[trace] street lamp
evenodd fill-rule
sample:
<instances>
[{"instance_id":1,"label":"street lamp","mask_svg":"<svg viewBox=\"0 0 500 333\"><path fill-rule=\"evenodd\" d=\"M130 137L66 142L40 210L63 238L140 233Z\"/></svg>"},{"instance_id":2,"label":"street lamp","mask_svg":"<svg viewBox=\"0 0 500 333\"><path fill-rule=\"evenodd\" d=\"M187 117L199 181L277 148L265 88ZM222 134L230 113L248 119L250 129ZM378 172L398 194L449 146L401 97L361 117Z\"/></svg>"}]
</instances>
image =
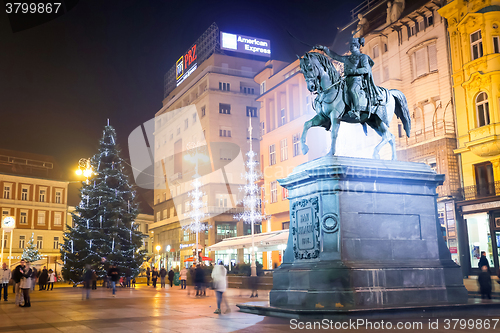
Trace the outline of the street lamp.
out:
<instances>
[{"instance_id":1,"label":"street lamp","mask_svg":"<svg viewBox=\"0 0 500 333\"><path fill-rule=\"evenodd\" d=\"M170 245L167 245L166 250L167 256L166 260L167 258L167 262L166 267L168 270L169 258L169 253L171 248Z\"/></svg>"},{"instance_id":2,"label":"street lamp","mask_svg":"<svg viewBox=\"0 0 500 333\"><path fill-rule=\"evenodd\" d=\"M159 256L159 251L161 250L161 246L159 244L158 246L157 244L156 249L158 253L158 258ZM155 266L156 264L156 259L155 261Z\"/></svg>"},{"instance_id":3,"label":"street lamp","mask_svg":"<svg viewBox=\"0 0 500 333\"><path fill-rule=\"evenodd\" d=\"M75 173L79 176L83 175L86 179L87 184L89 184L89 178L94 174L93 169L90 163L91 163L91 159L89 158L81 158L78 163L78 168Z\"/></svg>"}]
</instances>

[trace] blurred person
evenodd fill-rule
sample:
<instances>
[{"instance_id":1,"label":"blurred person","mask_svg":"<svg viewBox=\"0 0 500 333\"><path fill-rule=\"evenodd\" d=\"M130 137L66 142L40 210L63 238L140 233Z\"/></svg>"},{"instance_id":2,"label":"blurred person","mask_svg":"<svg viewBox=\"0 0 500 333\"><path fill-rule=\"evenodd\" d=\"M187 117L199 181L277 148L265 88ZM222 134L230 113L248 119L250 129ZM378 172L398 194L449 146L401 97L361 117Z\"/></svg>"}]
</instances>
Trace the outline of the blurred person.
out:
<instances>
[{"instance_id":1,"label":"blurred person","mask_svg":"<svg viewBox=\"0 0 500 333\"><path fill-rule=\"evenodd\" d=\"M53 290L53 288L55 280L55 274L51 268L48 272L48 280L47 289L46 289L48 292L50 287L50 290Z\"/></svg>"},{"instance_id":2,"label":"blurred person","mask_svg":"<svg viewBox=\"0 0 500 333\"><path fill-rule=\"evenodd\" d=\"M161 288L165 288L165 279L167 275L167 270L163 267L162 267L159 273L161 281Z\"/></svg>"},{"instance_id":3,"label":"blurred person","mask_svg":"<svg viewBox=\"0 0 500 333\"><path fill-rule=\"evenodd\" d=\"M38 275L38 270L33 265L32 269L33 273L32 280L31 286L32 284L32 291L36 290L35 289Z\"/></svg>"},{"instance_id":4,"label":"blurred person","mask_svg":"<svg viewBox=\"0 0 500 333\"><path fill-rule=\"evenodd\" d=\"M97 280L98 278L96 273L95 270L92 270L92 285L91 289L94 290L98 289L97 288Z\"/></svg>"},{"instance_id":5,"label":"blurred person","mask_svg":"<svg viewBox=\"0 0 500 333\"><path fill-rule=\"evenodd\" d=\"M217 265L215 265L213 269L211 274L213 287L216 293L217 303L217 308L214 313L217 314L221 314L221 304L223 298L225 303L226 309L225 313L231 312L226 298L223 295L227 287L227 273L226 269L223 265L222 261Z\"/></svg>"},{"instance_id":6,"label":"blurred person","mask_svg":"<svg viewBox=\"0 0 500 333\"><path fill-rule=\"evenodd\" d=\"M40 272L39 279L38 277L39 286L39 290L45 290L46 288L47 283L48 279L48 272L45 265L43 268Z\"/></svg>"},{"instance_id":7,"label":"blurred person","mask_svg":"<svg viewBox=\"0 0 500 333\"><path fill-rule=\"evenodd\" d=\"M151 285L150 284L150 281L151 271L149 266L148 265L146 272L147 282L147 286Z\"/></svg>"},{"instance_id":8,"label":"blurred person","mask_svg":"<svg viewBox=\"0 0 500 333\"><path fill-rule=\"evenodd\" d=\"M135 288L136 286L136 278L135 275L132 279L131 283L133 284L131 284L132 288Z\"/></svg>"},{"instance_id":9,"label":"blurred person","mask_svg":"<svg viewBox=\"0 0 500 333\"><path fill-rule=\"evenodd\" d=\"M190 295L190 291L194 288L195 288L195 266L193 263L189 269L187 275L187 279L186 281L189 286L187 293L188 297Z\"/></svg>"},{"instance_id":10,"label":"blurred person","mask_svg":"<svg viewBox=\"0 0 500 333\"><path fill-rule=\"evenodd\" d=\"M487 270L489 274L490 272L490 267L489 262L486 256L486 252L485 251L481 251L481 254L480 259L478 263L478 266L481 271L483 266L487 266Z\"/></svg>"},{"instance_id":11,"label":"blurred person","mask_svg":"<svg viewBox=\"0 0 500 333\"><path fill-rule=\"evenodd\" d=\"M30 294L32 279L33 271L30 267L30 263L26 262L25 268L23 269L23 273L20 281L20 285L19 287L22 291L24 300L24 304L18 306L23 307L31 307Z\"/></svg>"},{"instance_id":12,"label":"blurred person","mask_svg":"<svg viewBox=\"0 0 500 333\"><path fill-rule=\"evenodd\" d=\"M171 268L169 272L168 273L168 278L170 285L171 289L173 286L173 282L175 274L172 268Z\"/></svg>"},{"instance_id":13,"label":"blurred person","mask_svg":"<svg viewBox=\"0 0 500 333\"><path fill-rule=\"evenodd\" d=\"M120 274L119 270L115 264L112 264L109 269L108 274L109 278L110 278L112 290L112 295L115 296L116 292L116 284L119 280L120 278Z\"/></svg>"},{"instance_id":14,"label":"blurred person","mask_svg":"<svg viewBox=\"0 0 500 333\"><path fill-rule=\"evenodd\" d=\"M152 283L154 288L156 288L157 278L158 280L159 273L156 268L157 267L154 267L152 273L151 272L152 279Z\"/></svg>"},{"instance_id":15,"label":"blurred person","mask_svg":"<svg viewBox=\"0 0 500 333\"><path fill-rule=\"evenodd\" d=\"M195 268L194 273L194 279L196 291L196 296L204 296L206 295L205 286L205 273L203 269L199 263Z\"/></svg>"},{"instance_id":16,"label":"blurred person","mask_svg":"<svg viewBox=\"0 0 500 333\"><path fill-rule=\"evenodd\" d=\"M84 298L84 293L86 293L86 299L90 299L90 293L93 277L95 273L91 268L92 267L88 264L85 265L85 270L84 274L82 278L83 282L83 286L82 301Z\"/></svg>"},{"instance_id":17,"label":"blurred person","mask_svg":"<svg viewBox=\"0 0 500 333\"><path fill-rule=\"evenodd\" d=\"M188 270L184 267L183 267L180 272L179 280L180 280L181 289L186 289L187 271Z\"/></svg>"},{"instance_id":18,"label":"blurred person","mask_svg":"<svg viewBox=\"0 0 500 333\"><path fill-rule=\"evenodd\" d=\"M128 288L130 288L131 284L131 277L132 273L130 268L127 267L125 271L125 286Z\"/></svg>"},{"instance_id":19,"label":"blurred person","mask_svg":"<svg viewBox=\"0 0 500 333\"><path fill-rule=\"evenodd\" d=\"M257 297L258 297L258 276L250 276L249 279L249 286L252 291L250 298Z\"/></svg>"},{"instance_id":20,"label":"blurred person","mask_svg":"<svg viewBox=\"0 0 500 333\"><path fill-rule=\"evenodd\" d=\"M8 301L8 289L9 281L11 280L12 276L11 270L7 268L7 264L3 262L2 267L0 271L0 297L1 299L1 294L3 290L4 297L3 295L4 301Z\"/></svg>"},{"instance_id":21,"label":"blurred person","mask_svg":"<svg viewBox=\"0 0 500 333\"><path fill-rule=\"evenodd\" d=\"M480 290L482 300L483 299L491 299L492 286L492 282L490 274L486 265L482 265L484 266L481 266L481 273L479 273L478 278L478 283Z\"/></svg>"},{"instance_id":22,"label":"blurred person","mask_svg":"<svg viewBox=\"0 0 500 333\"><path fill-rule=\"evenodd\" d=\"M19 305L19 307L23 300L23 293L21 288L20 287L20 283L23 277L26 264L25 260L23 259L22 259L19 264L14 270L12 277L14 281L15 285L15 305Z\"/></svg>"}]
</instances>

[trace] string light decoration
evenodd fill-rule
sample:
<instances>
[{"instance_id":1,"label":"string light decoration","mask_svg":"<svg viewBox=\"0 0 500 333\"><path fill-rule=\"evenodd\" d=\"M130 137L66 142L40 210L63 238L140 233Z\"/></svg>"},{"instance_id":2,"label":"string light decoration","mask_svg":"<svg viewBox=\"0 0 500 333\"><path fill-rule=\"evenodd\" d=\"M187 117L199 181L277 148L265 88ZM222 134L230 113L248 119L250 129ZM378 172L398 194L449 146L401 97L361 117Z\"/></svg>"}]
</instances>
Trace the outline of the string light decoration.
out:
<instances>
[{"instance_id":1,"label":"string light decoration","mask_svg":"<svg viewBox=\"0 0 500 333\"><path fill-rule=\"evenodd\" d=\"M80 283L87 264L91 265L100 279L105 276L110 263L116 263L123 271L128 270L135 276L144 260L145 250L141 250L144 235L137 229L138 224L134 222L138 214L138 205L135 200L136 194L124 170L119 148L116 144L116 134L114 128L108 125L104 129L98 152L90 160L91 168L96 171L92 177L92 182L84 181L80 190L81 201L72 214L73 226L68 225L61 248L61 253L65 262L62 272L65 279L75 283Z\"/></svg>"},{"instance_id":2,"label":"string light decoration","mask_svg":"<svg viewBox=\"0 0 500 333\"><path fill-rule=\"evenodd\" d=\"M261 214L260 207L261 200L260 197L260 189L256 182L260 179L261 174L258 170L258 163L255 159L256 154L253 150L252 143L252 129L251 119L249 119L249 126L248 130L249 134L249 151L245 154L248 158L246 164L246 171L241 177L246 180L246 184L240 188L240 191L244 192L244 197L242 201L244 209L242 213L234 215L234 220L241 220L246 223L251 224L252 247L251 248L251 276L257 276L256 262L255 257L254 228L257 223L260 223L267 218L265 215Z\"/></svg>"},{"instance_id":3,"label":"string light decoration","mask_svg":"<svg viewBox=\"0 0 500 333\"><path fill-rule=\"evenodd\" d=\"M34 241L34 233L32 233L31 237L23 251L21 258L26 261L29 262L34 262L42 259L42 257L39 252L37 246Z\"/></svg>"},{"instance_id":4,"label":"string light decoration","mask_svg":"<svg viewBox=\"0 0 500 333\"><path fill-rule=\"evenodd\" d=\"M195 171L191 185L193 189L187 195L192 199L190 202L190 210L188 215L190 223L182 226L182 230L188 230L196 235L196 242L195 263L197 266L199 257L198 255L199 233L211 228L208 224L202 222L209 216L204 210L203 196L206 194L201 191L202 183L200 179L201 177L198 173L198 167L199 161L206 161L208 158L205 153L205 147L199 143L189 143L187 146L189 154L185 158L195 163Z\"/></svg>"}]
</instances>

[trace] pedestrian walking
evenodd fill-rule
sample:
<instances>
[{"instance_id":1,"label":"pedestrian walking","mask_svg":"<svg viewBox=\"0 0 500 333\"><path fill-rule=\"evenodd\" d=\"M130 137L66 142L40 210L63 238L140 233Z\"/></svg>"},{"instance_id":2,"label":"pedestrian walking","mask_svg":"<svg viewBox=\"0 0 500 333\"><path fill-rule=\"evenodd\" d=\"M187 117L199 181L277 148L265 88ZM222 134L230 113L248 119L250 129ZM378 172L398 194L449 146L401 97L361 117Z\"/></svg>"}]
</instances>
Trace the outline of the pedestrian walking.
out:
<instances>
[{"instance_id":1,"label":"pedestrian walking","mask_svg":"<svg viewBox=\"0 0 500 333\"><path fill-rule=\"evenodd\" d=\"M8 301L8 289L9 281L11 280L12 276L11 270L7 268L7 264L3 262L2 267L0 271L0 299L3 290L3 295L4 301Z\"/></svg>"},{"instance_id":2,"label":"pedestrian walking","mask_svg":"<svg viewBox=\"0 0 500 333\"><path fill-rule=\"evenodd\" d=\"M492 286L492 282L490 274L487 266L483 265L481 268L481 271L478 276L478 283L480 290L482 300L483 299L491 299Z\"/></svg>"},{"instance_id":3,"label":"pedestrian walking","mask_svg":"<svg viewBox=\"0 0 500 333\"><path fill-rule=\"evenodd\" d=\"M39 283L39 290L45 290L48 280L48 272L45 265L41 271L38 279Z\"/></svg>"},{"instance_id":4,"label":"pedestrian walking","mask_svg":"<svg viewBox=\"0 0 500 333\"><path fill-rule=\"evenodd\" d=\"M31 290L34 291L36 286L36 283L38 275L38 269L37 271L36 267L32 267L32 272L33 270L31 287L32 286Z\"/></svg>"},{"instance_id":5,"label":"pedestrian walking","mask_svg":"<svg viewBox=\"0 0 500 333\"><path fill-rule=\"evenodd\" d=\"M146 273L147 281L147 286L151 285L150 284L150 280L151 272L150 267L147 267Z\"/></svg>"},{"instance_id":6,"label":"pedestrian walking","mask_svg":"<svg viewBox=\"0 0 500 333\"><path fill-rule=\"evenodd\" d=\"M96 273L95 270L92 270L92 288L90 289L95 290L97 289L97 280L98 278Z\"/></svg>"},{"instance_id":7,"label":"pedestrian walking","mask_svg":"<svg viewBox=\"0 0 500 333\"><path fill-rule=\"evenodd\" d=\"M489 262L486 256L486 252L485 251L481 251L481 256L479 261L478 264L479 269L482 271L482 267L485 266L487 266L487 270L489 274L490 272L490 267Z\"/></svg>"},{"instance_id":8,"label":"pedestrian walking","mask_svg":"<svg viewBox=\"0 0 500 333\"><path fill-rule=\"evenodd\" d=\"M161 288L165 288L165 281L167 274L167 270L163 267L162 267L159 273L160 274L161 284Z\"/></svg>"},{"instance_id":9,"label":"pedestrian walking","mask_svg":"<svg viewBox=\"0 0 500 333\"><path fill-rule=\"evenodd\" d=\"M159 273L156 268L153 268L153 270L151 274L152 276L152 283L154 288L156 288L157 278L158 280Z\"/></svg>"},{"instance_id":10,"label":"pedestrian walking","mask_svg":"<svg viewBox=\"0 0 500 333\"><path fill-rule=\"evenodd\" d=\"M173 282L175 274L172 268L171 269L168 273L168 278L170 285L171 289L173 286Z\"/></svg>"},{"instance_id":11,"label":"pedestrian walking","mask_svg":"<svg viewBox=\"0 0 500 333\"><path fill-rule=\"evenodd\" d=\"M187 281L186 279L187 284L189 287L187 291L187 295L189 296L193 288L195 288L196 290L195 283L195 265L193 264L189 269L187 275Z\"/></svg>"},{"instance_id":12,"label":"pedestrian walking","mask_svg":"<svg viewBox=\"0 0 500 333\"><path fill-rule=\"evenodd\" d=\"M250 298L257 297L258 297L258 276L250 276L249 279L249 286L252 291Z\"/></svg>"},{"instance_id":13,"label":"pedestrian walking","mask_svg":"<svg viewBox=\"0 0 500 333\"><path fill-rule=\"evenodd\" d=\"M206 295L205 286L205 274L200 264L198 264L194 272L194 276L196 292L196 296L204 296Z\"/></svg>"},{"instance_id":14,"label":"pedestrian walking","mask_svg":"<svg viewBox=\"0 0 500 333\"><path fill-rule=\"evenodd\" d=\"M20 285L19 287L22 291L24 300L24 304L18 306L22 307L31 307L30 294L32 279L33 272L31 268L30 269L30 264L31 263L27 262L23 271L23 273L20 281Z\"/></svg>"},{"instance_id":15,"label":"pedestrian walking","mask_svg":"<svg viewBox=\"0 0 500 333\"><path fill-rule=\"evenodd\" d=\"M216 293L217 304L217 308L214 313L217 314L221 314L221 303L223 299L226 307L225 313L231 312L226 298L223 295L227 287L227 272L221 261L218 266L216 264L212 271L212 286Z\"/></svg>"},{"instance_id":16,"label":"pedestrian walking","mask_svg":"<svg viewBox=\"0 0 500 333\"><path fill-rule=\"evenodd\" d=\"M187 269L184 267L183 267L180 272L180 276L179 277L180 281L181 289L186 289L187 273Z\"/></svg>"},{"instance_id":17,"label":"pedestrian walking","mask_svg":"<svg viewBox=\"0 0 500 333\"><path fill-rule=\"evenodd\" d=\"M12 277L14 281L15 285L15 305L20 305L23 301L23 293L21 287L20 289L20 284L21 280L23 277L26 263L24 259L22 259L19 264L14 270Z\"/></svg>"},{"instance_id":18,"label":"pedestrian walking","mask_svg":"<svg viewBox=\"0 0 500 333\"><path fill-rule=\"evenodd\" d=\"M47 289L46 289L48 292L50 287L50 290L53 290L53 288L55 280L55 274L51 268L48 272L48 280Z\"/></svg>"},{"instance_id":19,"label":"pedestrian walking","mask_svg":"<svg viewBox=\"0 0 500 333\"><path fill-rule=\"evenodd\" d=\"M86 299L90 299L90 291L93 278L93 276L95 273L91 268L91 267L88 263L85 267L86 269L84 274L82 278L83 282L83 286L82 301L84 298L84 293L86 293Z\"/></svg>"},{"instance_id":20,"label":"pedestrian walking","mask_svg":"<svg viewBox=\"0 0 500 333\"><path fill-rule=\"evenodd\" d=\"M108 272L108 275L110 278L112 289L112 295L115 296L116 292L116 283L118 283L120 278L120 274L119 270L116 265L112 264Z\"/></svg>"}]
</instances>

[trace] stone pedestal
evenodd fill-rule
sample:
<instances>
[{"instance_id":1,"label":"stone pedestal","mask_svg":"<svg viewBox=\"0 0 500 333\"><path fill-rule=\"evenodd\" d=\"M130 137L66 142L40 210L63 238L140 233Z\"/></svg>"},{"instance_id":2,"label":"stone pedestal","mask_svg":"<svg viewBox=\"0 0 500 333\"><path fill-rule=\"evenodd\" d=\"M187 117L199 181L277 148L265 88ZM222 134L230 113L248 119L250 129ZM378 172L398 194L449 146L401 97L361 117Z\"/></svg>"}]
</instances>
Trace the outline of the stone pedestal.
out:
<instances>
[{"instance_id":1,"label":"stone pedestal","mask_svg":"<svg viewBox=\"0 0 500 333\"><path fill-rule=\"evenodd\" d=\"M313 309L350 309L409 306L436 304L458 304L467 302L467 291L464 287L460 268L452 260L441 233L437 216L436 199L436 186L443 184L444 175L438 175L425 164L393 161L340 157L324 157L299 165L288 178L278 180L281 185L289 190L290 212L290 233L283 264L273 272L273 288L270 294L270 306L278 308Z\"/></svg>"}]
</instances>

